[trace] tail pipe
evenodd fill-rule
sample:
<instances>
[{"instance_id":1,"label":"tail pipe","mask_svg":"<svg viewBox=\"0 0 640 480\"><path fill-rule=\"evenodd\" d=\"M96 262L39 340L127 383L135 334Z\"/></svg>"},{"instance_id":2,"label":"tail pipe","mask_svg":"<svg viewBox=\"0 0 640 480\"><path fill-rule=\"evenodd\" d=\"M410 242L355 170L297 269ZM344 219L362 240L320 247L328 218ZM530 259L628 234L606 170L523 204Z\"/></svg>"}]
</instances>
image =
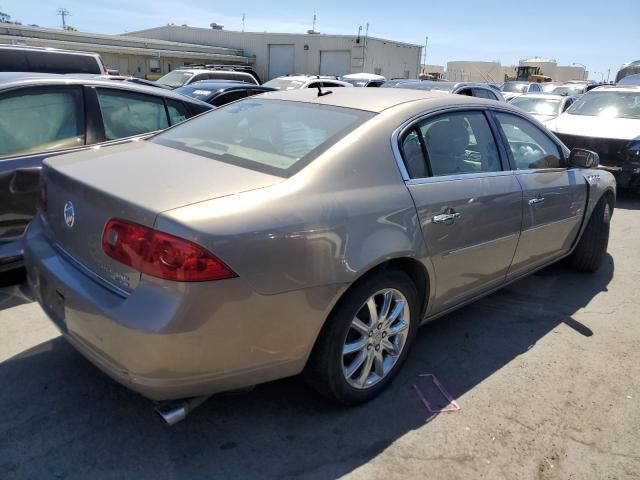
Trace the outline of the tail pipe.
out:
<instances>
[{"instance_id":1,"label":"tail pipe","mask_svg":"<svg viewBox=\"0 0 640 480\"><path fill-rule=\"evenodd\" d=\"M203 396L165 402L157 405L154 410L158 413L167 424L171 426L185 419L188 414L207 400L211 396L207 395Z\"/></svg>"}]
</instances>

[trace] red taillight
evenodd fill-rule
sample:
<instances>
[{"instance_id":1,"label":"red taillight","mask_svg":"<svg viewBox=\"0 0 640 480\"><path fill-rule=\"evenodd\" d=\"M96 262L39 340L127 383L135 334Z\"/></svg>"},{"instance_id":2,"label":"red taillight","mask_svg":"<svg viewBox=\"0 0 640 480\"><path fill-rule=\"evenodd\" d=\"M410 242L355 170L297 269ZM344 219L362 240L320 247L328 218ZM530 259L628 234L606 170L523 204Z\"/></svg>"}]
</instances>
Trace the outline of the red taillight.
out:
<instances>
[{"instance_id":1,"label":"red taillight","mask_svg":"<svg viewBox=\"0 0 640 480\"><path fill-rule=\"evenodd\" d=\"M207 281L227 279L237 276L233 271L207 250L200 246L187 240L140 225L117 219L111 219L105 226L102 238L103 250L107 255L124 264L149 275L169 280L190 282L197 281Z\"/></svg>"},{"instance_id":2,"label":"red taillight","mask_svg":"<svg viewBox=\"0 0 640 480\"><path fill-rule=\"evenodd\" d=\"M41 208L43 212L47 212L48 207L47 188L46 183L45 183L41 180L40 179L39 190L39 198L40 208Z\"/></svg>"}]
</instances>

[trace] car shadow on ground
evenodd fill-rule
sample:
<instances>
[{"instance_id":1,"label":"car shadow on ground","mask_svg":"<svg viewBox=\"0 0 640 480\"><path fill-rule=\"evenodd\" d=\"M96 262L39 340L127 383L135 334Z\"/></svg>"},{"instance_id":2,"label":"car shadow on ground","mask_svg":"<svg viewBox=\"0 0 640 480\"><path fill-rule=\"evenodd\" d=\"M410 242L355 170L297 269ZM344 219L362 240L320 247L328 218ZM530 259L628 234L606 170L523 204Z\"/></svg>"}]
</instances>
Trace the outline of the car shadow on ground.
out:
<instances>
[{"instance_id":1,"label":"car shadow on ground","mask_svg":"<svg viewBox=\"0 0 640 480\"><path fill-rule=\"evenodd\" d=\"M29 303L33 301L30 290L25 281L26 274L24 269L19 269L11 271L0 273L0 311L24 304Z\"/></svg>"},{"instance_id":2,"label":"car shadow on ground","mask_svg":"<svg viewBox=\"0 0 640 480\"><path fill-rule=\"evenodd\" d=\"M640 210L640 192L636 189L632 190L628 189L619 189L617 192L616 204L616 208L628 210Z\"/></svg>"},{"instance_id":3,"label":"car shadow on ground","mask_svg":"<svg viewBox=\"0 0 640 480\"><path fill-rule=\"evenodd\" d=\"M151 402L114 383L81 357L61 338L45 342L0 364L0 456L0 470L5 478L154 478L337 478L363 465L411 430L423 427L430 419L412 387L419 373L434 373L454 398L459 398L526 351L563 323L574 329L576 335L588 337L594 333L571 316L600 292L606 291L614 270L613 259L608 255L602 268L594 275L577 274L559 263L422 328L410 356L390 388L371 403L352 408L339 408L326 403L296 377L259 386L250 392L215 395L183 421L169 429L152 411Z\"/></svg>"}]
</instances>

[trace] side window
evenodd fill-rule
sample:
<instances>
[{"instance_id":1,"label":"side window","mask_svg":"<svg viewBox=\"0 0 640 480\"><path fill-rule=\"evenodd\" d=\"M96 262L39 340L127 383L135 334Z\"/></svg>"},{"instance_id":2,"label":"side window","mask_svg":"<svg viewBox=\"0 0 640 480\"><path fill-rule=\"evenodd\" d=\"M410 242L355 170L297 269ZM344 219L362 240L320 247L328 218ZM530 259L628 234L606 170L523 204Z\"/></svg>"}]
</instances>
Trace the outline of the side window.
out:
<instances>
[{"instance_id":1,"label":"side window","mask_svg":"<svg viewBox=\"0 0 640 480\"><path fill-rule=\"evenodd\" d=\"M147 133L163 129L169 126L163 100L153 96L112 89L96 89L105 129L105 135L107 140L115 139Z\"/></svg>"},{"instance_id":2,"label":"side window","mask_svg":"<svg viewBox=\"0 0 640 480\"><path fill-rule=\"evenodd\" d=\"M405 165L409 174L410 178L423 178L428 176L427 166L423 154L419 136L420 134L418 128L414 128L406 134L402 142L402 151Z\"/></svg>"},{"instance_id":3,"label":"side window","mask_svg":"<svg viewBox=\"0 0 640 480\"><path fill-rule=\"evenodd\" d=\"M535 126L523 118L514 115L502 113L496 113L496 116L509 145L517 169L558 168L564 168L565 164L558 146L544 133Z\"/></svg>"},{"instance_id":4,"label":"side window","mask_svg":"<svg viewBox=\"0 0 640 480\"><path fill-rule=\"evenodd\" d=\"M0 97L0 157L11 155L52 151L84 145L85 141L84 112L82 92L80 87L40 87L10 92Z\"/></svg>"},{"instance_id":5,"label":"side window","mask_svg":"<svg viewBox=\"0 0 640 480\"><path fill-rule=\"evenodd\" d=\"M169 124L174 125L183 121L190 117L190 116L184 104L178 101L166 99L169 116Z\"/></svg>"},{"instance_id":6,"label":"side window","mask_svg":"<svg viewBox=\"0 0 640 480\"><path fill-rule=\"evenodd\" d=\"M490 99L492 100L496 100L496 97L492 93L487 90L480 88L473 88L472 91L472 96L480 98Z\"/></svg>"},{"instance_id":7,"label":"side window","mask_svg":"<svg viewBox=\"0 0 640 480\"><path fill-rule=\"evenodd\" d=\"M247 90L238 90L224 93L215 98L212 103L215 106L220 106L225 105L234 101L242 99L247 97Z\"/></svg>"},{"instance_id":8,"label":"side window","mask_svg":"<svg viewBox=\"0 0 640 480\"><path fill-rule=\"evenodd\" d=\"M565 103L563 107L562 113L563 112L564 112L574 103L574 99L568 98Z\"/></svg>"},{"instance_id":9,"label":"side window","mask_svg":"<svg viewBox=\"0 0 640 480\"><path fill-rule=\"evenodd\" d=\"M537 84L531 84L529 90L531 92L540 92L542 91L541 87Z\"/></svg>"},{"instance_id":10,"label":"side window","mask_svg":"<svg viewBox=\"0 0 640 480\"><path fill-rule=\"evenodd\" d=\"M472 94L472 90L468 88L461 90L456 94L467 96L473 96Z\"/></svg>"},{"instance_id":11,"label":"side window","mask_svg":"<svg viewBox=\"0 0 640 480\"><path fill-rule=\"evenodd\" d=\"M334 88L339 87L344 87L344 85L336 83L330 82L325 82L327 81L323 82L323 86L326 87Z\"/></svg>"},{"instance_id":12,"label":"side window","mask_svg":"<svg viewBox=\"0 0 640 480\"><path fill-rule=\"evenodd\" d=\"M322 87L322 83L320 82L313 82L309 84L308 83L307 88L318 88L318 86Z\"/></svg>"},{"instance_id":13,"label":"side window","mask_svg":"<svg viewBox=\"0 0 640 480\"><path fill-rule=\"evenodd\" d=\"M501 171L502 168L496 143L487 120L483 112L479 111L446 113L421 122L403 140L402 148L408 172L413 179L427 176L427 167L422 156L421 137L426 147L427 159L433 176L454 175L460 174Z\"/></svg>"}]
</instances>

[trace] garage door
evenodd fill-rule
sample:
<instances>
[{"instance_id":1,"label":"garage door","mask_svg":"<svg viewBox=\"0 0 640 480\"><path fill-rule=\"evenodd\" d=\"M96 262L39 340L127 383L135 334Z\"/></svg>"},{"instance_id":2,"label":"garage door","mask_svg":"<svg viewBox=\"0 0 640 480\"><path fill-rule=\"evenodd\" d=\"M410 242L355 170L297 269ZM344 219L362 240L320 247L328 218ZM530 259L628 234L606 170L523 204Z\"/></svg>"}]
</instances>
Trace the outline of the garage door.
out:
<instances>
[{"instance_id":1,"label":"garage door","mask_svg":"<svg viewBox=\"0 0 640 480\"><path fill-rule=\"evenodd\" d=\"M333 75L340 76L348 74L351 72L351 51L320 51L320 75Z\"/></svg>"},{"instance_id":2,"label":"garage door","mask_svg":"<svg viewBox=\"0 0 640 480\"><path fill-rule=\"evenodd\" d=\"M269 79L275 78L277 77L294 73L295 55L294 45L269 45L269 62L268 75Z\"/></svg>"}]
</instances>

